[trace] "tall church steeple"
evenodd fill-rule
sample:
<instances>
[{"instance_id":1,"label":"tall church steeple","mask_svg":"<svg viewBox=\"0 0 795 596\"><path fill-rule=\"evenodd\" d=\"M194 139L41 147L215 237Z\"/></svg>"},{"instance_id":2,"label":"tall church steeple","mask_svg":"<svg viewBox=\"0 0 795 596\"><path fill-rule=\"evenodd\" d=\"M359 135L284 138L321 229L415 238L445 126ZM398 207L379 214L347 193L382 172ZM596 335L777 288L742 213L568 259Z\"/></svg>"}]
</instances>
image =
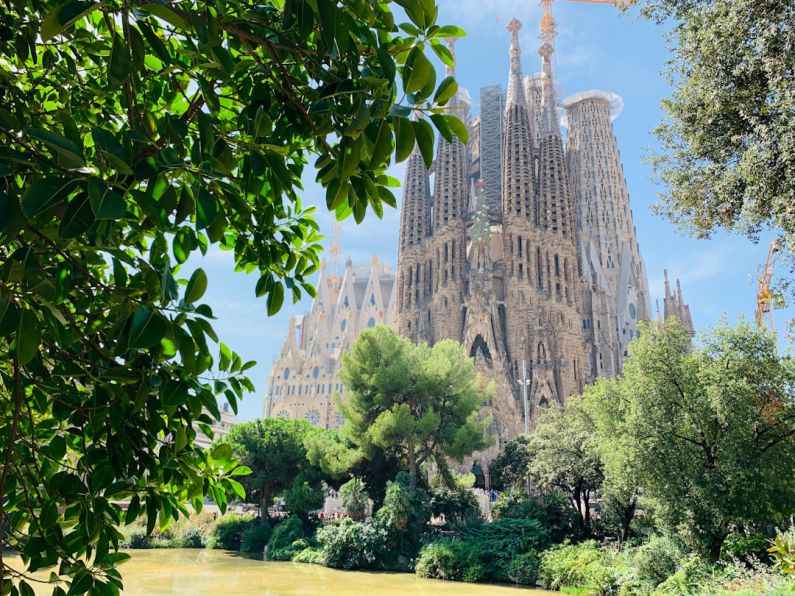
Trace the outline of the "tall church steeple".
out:
<instances>
[{"instance_id":1,"label":"tall church steeple","mask_svg":"<svg viewBox=\"0 0 795 596\"><path fill-rule=\"evenodd\" d=\"M423 239L431 234L431 199L428 173L419 150L415 147L407 162L405 179L403 186L404 190L401 208L400 241L400 248L401 252L412 246L419 245Z\"/></svg>"},{"instance_id":2,"label":"tall church steeple","mask_svg":"<svg viewBox=\"0 0 795 596\"><path fill-rule=\"evenodd\" d=\"M462 219L466 213L468 202L468 163L466 146L455 135L450 142L440 137L437 149L435 175L434 200L434 229L440 231L446 226ZM448 111L466 123L467 117L467 108L460 93L456 93L448 104ZM447 66L447 76L455 76L454 68ZM453 39L448 39L448 48L453 51Z\"/></svg>"},{"instance_id":3,"label":"tall church steeple","mask_svg":"<svg viewBox=\"0 0 795 596\"><path fill-rule=\"evenodd\" d=\"M504 121L503 164L502 180L503 184L503 216L516 216L524 218L531 218L534 189L532 165L533 161L533 139L532 128L525 98L518 33L522 23L513 17L506 27L511 34L510 51L510 65L508 91Z\"/></svg>"}]
</instances>

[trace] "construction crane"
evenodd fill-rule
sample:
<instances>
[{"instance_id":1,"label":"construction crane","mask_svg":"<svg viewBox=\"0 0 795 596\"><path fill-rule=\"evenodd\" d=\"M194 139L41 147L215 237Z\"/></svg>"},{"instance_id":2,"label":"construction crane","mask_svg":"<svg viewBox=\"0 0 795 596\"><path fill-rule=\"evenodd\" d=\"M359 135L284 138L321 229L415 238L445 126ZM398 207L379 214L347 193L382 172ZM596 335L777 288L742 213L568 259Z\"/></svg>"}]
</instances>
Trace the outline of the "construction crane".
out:
<instances>
[{"instance_id":1,"label":"construction crane","mask_svg":"<svg viewBox=\"0 0 795 596\"><path fill-rule=\"evenodd\" d=\"M756 321L760 329L767 329L774 338L776 337L774 323L773 310L781 307L781 295L771 289L771 283L774 273L774 269L779 253L779 249L776 240L772 240L769 247L765 264L759 267L757 275L757 283L758 287L757 296Z\"/></svg>"}]
</instances>

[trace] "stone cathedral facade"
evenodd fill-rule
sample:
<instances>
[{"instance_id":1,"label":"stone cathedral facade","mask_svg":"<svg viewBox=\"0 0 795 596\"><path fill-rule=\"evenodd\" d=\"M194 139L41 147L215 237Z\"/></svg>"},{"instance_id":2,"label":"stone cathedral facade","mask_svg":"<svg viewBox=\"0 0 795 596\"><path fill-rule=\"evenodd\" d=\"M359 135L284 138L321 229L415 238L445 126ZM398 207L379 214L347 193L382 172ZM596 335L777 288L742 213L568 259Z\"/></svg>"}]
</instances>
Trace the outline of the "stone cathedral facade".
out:
<instances>
[{"instance_id":1,"label":"stone cathedral facade","mask_svg":"<svg viewBox=\"0 0 795 596\"><path fill-rule=\"evenodd\" d=\"M471 123L470 145L439 140L432 178L417 150L408 159L403 195L396 288L396 322L400 333L415 341L432 343L448 338L461 342L475 361L478 372L496 384L496 391L485 412L491 414L502 442L524 431L525 419L522 383L528 384L529 426L542 408L562 403L598 376L618 375L629 342L637 335L637 321L650 319L647 278L636 237L623 171L612 125L622 106L618 95L595 91L576 94L559 104L556 100L552 45L540 47L542 72L525 77L522 70L518 20L512 18L507 27L510 33L510 64L507 93L489 86L481 96L481 115ZM463 93L450 100L451 109L469 119ZM560 122L568 126L565 143Z\"/></svg>"}]
</instances>

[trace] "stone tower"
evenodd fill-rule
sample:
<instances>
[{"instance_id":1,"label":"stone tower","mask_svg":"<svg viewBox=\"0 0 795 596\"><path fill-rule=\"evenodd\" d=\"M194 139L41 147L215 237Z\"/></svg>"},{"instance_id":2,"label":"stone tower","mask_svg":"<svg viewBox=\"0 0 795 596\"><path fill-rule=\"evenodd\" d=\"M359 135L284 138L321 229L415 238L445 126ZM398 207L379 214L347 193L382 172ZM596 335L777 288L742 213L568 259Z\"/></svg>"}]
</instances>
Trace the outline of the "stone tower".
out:
<instances>
[{"instance_id":1,"label":"stone tower","mask_svg":"<svg viewBox=\"0 0 795 596\"><path fill-rule=\"evenodd\" d=\"M575 214L580 240L580 254L583 270L584 325L590 334L593 345L593 366L595 374L613 377L619 373L629 343L637 334L637 321L651 319L646 272L637 241L625 178L612 123L624 107L621 98L613 93L590 91L577 94L563 101L567 129L567 159L570 181L577 210Z\"/></svg>"},{"instance_id":2,"label":"stone tower","mask_svg":"<svg viewBox=\"0 0 795 596\"><path fill-rule=\"evenodd\" d=\"M480 121L474 126L477 151L458 142L439 141L434 168L433 196L428 195L428 174L418 154L412 154L407 169L401 219L397 322L400 331L414 340L433 343L449 337L460 342L475 362L476 370L497 387L485 411L493 416L497 434L503 442L524 431L525 419L521 384L527 385L529 425L533 425L541 408L561 405L599 374L617 374L627 342L636 334L635 320L648 318L646 275L637 246L627 192L610 120L612 103L584 95L566 103L569 129L568 147L564 143L557 112L552 44L545 43L540 49L542 72L523 77L518 20L508 22L510 67L502 117L497 126L494 111L504 101L500 87L482 88ZM467 117L459 95L450 102L458 115ZM432 205L430 233L427 226L428 205ZM477 156L470 164L467 155Z\"/></svg>"}]
</instances>

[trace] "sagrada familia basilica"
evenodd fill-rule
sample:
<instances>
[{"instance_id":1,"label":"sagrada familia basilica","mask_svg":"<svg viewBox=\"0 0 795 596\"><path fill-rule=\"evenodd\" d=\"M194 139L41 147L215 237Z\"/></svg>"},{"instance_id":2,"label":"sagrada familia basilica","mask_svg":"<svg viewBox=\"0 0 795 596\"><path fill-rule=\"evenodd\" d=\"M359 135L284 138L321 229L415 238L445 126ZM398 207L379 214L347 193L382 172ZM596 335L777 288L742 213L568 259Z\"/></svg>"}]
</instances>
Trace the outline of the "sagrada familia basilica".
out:
<instances>
[{"instance_id":1,"label":"sagrada familia basilica","mask_svg":"<svg viewBox=\"0 0 795 596\"><path fill-rule=\"evenodd\" d=\"M562 404L598 376L613 377L620 372L630 342L638 333L638 322L652 317L646 271L639 249L622 165L612 123L624 107L620 96L597 90L578 93L558 103L556 99L552 45L546 41L540 48L541 73L524 76L519 43L520 22L513 18L506 27L510 33L510 64L507 93L498 86L481 88L480 115L470 119L468 95L462 89L450 102L450 109L470 125L470 142L440 140L431 172L417 150L408 159L403 187L397 273L374 259L370 267L356 268L349 262L341 278L333 271L322 273L319 294L307 316L292 321L284 346L272 369L264 415L305 418L314 424L335 428L341 421L333 407L332 392L344 390L337 377L343 353L362 329L375 324L391 324L413 341L433 343L448 338L460 342L475 361L476 370L497 387L485 413L492 414L501 443L531 428L541 408ZM665 317L677 316L692 330L692 321L680 289L671 293L666 275Z\"/></svg>"}]
</instances>

